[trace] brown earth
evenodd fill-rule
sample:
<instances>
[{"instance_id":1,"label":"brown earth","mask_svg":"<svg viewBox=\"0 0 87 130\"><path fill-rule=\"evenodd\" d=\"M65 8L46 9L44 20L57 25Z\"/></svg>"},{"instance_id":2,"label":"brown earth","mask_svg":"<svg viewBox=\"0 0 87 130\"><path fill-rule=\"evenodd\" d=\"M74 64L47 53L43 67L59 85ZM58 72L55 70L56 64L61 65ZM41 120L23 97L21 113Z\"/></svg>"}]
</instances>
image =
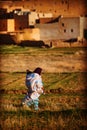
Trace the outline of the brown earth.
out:
<instances>
[{"instance_id":1,"label":"brown earth","mask_svg":"<svg viewBox=\"0 0 87 130\"><path fill-rule=\"evenodd\" d=\"M87 61L87 56L86 52L79 50L81 51L78 51L74 54L69 54L65 55L60 54L59 56L59 54L43 55L37 55L21 54L1 54L0 59L1 57L1 60L0 65L1 63L0 71L5 72L25 72L27 68L28 69L32 70L39 66L42 67L44 72L53 72L51 73L56 72L82 72L87 71L87 65L86 67Z\"/></svg>"},{"instance_id":2,"label":"brown earth","mask_svg":"<svg viewBox=\"0 0 87 130\"><path fill-rule=\"evenodd\" d=\"M70 94L68 95L77 94L81 94L79 95L83 94L81 95L86 94L87 90L87 89L79 90L68 90L61 88L57 88L59 89L55 89L45 90L45 94L52 94L50 93L57 94ZM21 90L10 90L0 89L0 93L3 94L26 94L27 93L27 89Z\"/></svg>"}]
</instances>

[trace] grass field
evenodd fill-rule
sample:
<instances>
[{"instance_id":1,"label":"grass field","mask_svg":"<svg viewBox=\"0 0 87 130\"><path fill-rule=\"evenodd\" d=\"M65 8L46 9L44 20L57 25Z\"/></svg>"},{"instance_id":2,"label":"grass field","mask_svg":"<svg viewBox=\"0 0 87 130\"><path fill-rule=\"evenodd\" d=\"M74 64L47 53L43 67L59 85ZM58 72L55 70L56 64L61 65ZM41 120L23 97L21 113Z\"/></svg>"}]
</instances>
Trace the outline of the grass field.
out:
<instances>
[{"instance_id":1,"label":"grass field","mask_svg":"<svg viewBox=\"0 0 87 130\"><path fill-rule=\"evenodd\" d=\"M39 105L40 109L39 112L35 112L32 105L31 109L25 108L21 106L21 102L24 96L27 91L25 84L25 73L0 73L1 80L0 78L1 85L0 89L1 93L1 99L0 97L1 107L1 116L0 120L1 124L1 129L7 129L5 128L12 129L22 129L26 130L43 129L64 129L74 129L74 128L79 130L80 128L85 129L86 129L87 125L86 124L87 117L86 112L86 103L87 99L85 87L86 87L86 79L83 79L83 76L87 77L87 73L60 73L62 74L54 73L43 73L42 76L44 84L46 94L41 96Z\"/></svg>"},{"instance_id":2,"label":"grass field","mask_svg":"<svg viewBox=\"0 0 87 130\"><path fill-rule=\"evenodd\" d=\"M52 54L57 55L64 55L62 54L66 55L69 54L67 55L73 54L78 51L83 51L81 50L86 51L87 51L87 48L85 47L81 48L83 47L71 47L73 48L68 47L64 48L66 47L61 48L63 47L59 48L51 48L47 49L49 48L34 47L29 47L25 46L21 47L23 46L11 45L0 45L0 53L3 54L12 54L10 53L14 54L18 54L19 52L19 54L24 53L22 54L27 54L27 53L31 55L38 55L36 54L41 55L48 55Z\"/></svg>"},{"instance_id":3,"label":"grass field","mask_svg":"<svg viewBox=\"0 0 87 130\"><path fill-rule=\"evenodd\" d=\"M86 93L87 89L87 72L75 72L49 73L43 72L42 75L45 91L45 95L40 96L40 102L39 104L40 110L35 112L32 105L31 108L24 107L20 104L27 91L25 84L25 79L26 73L24 72L0 72L0 130L52 130L86 130L87 128L87 109L86 105L87 101L87 97ZM70 55L75 53L81 49L81 50L84 48L70 48L72 49L66 48L64 52L64 48L58 49L60 48L56 49L56 48L48 50L43 48L44 49L38 48L32 48L24 47L26 48L21 48L17 46L11 46L2 46L1 49L1 54L6 55L4 54L17 53L25 53L23 54L29 53L32 55L34 51L35 52L37 52L33 54L43 55L48 55L52 54L57 55Z\"/></svg>"}]
</instances>

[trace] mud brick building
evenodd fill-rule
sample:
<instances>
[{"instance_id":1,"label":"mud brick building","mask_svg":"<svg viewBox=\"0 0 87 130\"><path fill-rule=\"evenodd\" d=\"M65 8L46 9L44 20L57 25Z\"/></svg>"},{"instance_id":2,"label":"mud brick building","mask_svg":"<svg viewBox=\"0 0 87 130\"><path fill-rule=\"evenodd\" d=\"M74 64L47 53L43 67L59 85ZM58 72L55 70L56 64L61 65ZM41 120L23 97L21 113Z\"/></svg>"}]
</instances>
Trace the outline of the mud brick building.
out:
<instances>
[{"instance_id":1,"label":"mud brick building","mask_svg":"<svg viewBox=\"0 0 87 130\"><path fill-rule=\"evenodd\" d=\"M8 0L10 1L4 0L6 1L1 0L0 3L0 33L4 32L7 33L13 33L13 34L16 40L17 38L20 42L23 40L57 40L62 39L64 40L77 38L78 39L87 39L87 4L86 0L48 0L50 1L45 0L41 1L42 0ZM22 34L21 32L22 30Z\"/></svg>"}]
</instances>

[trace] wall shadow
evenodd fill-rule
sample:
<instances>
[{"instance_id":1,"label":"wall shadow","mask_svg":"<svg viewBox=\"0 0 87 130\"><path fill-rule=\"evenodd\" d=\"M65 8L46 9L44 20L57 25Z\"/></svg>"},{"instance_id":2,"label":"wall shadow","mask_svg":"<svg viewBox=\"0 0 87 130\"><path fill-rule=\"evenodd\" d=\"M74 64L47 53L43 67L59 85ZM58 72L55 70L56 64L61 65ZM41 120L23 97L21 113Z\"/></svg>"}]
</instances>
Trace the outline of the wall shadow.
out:
<instances>
[{"instance_id":1,"label":"wall shadow","mask_svg":"<svg viewBox=\"0 0 87 130\"><path fill-rule=\"evenodd\" d=\"M17 45L23 47L27 46L28 47L44 47L49 48L49 45L45 44L45 42L41 40L37 41L33 40L24 40L17 43L14 39L10 34L0 34L0 45Z\"/></svg>"},{"instance_id":2,"label":"wall shadow","mask_svg":"<svg viewBox=\"0 0 87 130\"><path fill-rule=\"evenodd\" d=\"M16 44L14 40L10 34L0 34L0 45L7 44L11 45L12 44Z\"/></svg>"},{"instance_id":3,"label":"wall shadow","mask_svg":"<svg viewBox=\"0 0 87 130\"><path fill-rule=\"evenodd\" d=\"M26 47L24 46L31 47L50 47L44 43L45 42L41 40L39 41L27 40L23 41L22 40L19 44L19 46Z\"/></svg>"}]
</instances>

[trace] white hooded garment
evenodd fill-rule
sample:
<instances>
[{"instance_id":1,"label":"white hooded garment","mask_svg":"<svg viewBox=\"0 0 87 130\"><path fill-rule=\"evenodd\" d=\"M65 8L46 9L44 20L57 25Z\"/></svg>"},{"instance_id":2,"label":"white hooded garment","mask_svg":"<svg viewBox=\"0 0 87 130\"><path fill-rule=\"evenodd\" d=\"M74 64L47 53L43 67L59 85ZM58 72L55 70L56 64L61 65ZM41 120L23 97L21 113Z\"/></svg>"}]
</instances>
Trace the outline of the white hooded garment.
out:
<instances>
[{"instance_id":1,"label":"white hooded garment","mask_svg":"<svg viewBox=\"0 0 87 130\"><path fill-rule=\"evenodd\" d=\"M42 92L43 94L43 88L42 90L43 86L42 79L40 75L36 73L30 73L32 74L27 74L26 79L26 85L29 91L29 94L30 98L34 99L33 100L38 98L41 94ZM40 94L39 92L40 90Z\"/></svg>"}]
</instances>

